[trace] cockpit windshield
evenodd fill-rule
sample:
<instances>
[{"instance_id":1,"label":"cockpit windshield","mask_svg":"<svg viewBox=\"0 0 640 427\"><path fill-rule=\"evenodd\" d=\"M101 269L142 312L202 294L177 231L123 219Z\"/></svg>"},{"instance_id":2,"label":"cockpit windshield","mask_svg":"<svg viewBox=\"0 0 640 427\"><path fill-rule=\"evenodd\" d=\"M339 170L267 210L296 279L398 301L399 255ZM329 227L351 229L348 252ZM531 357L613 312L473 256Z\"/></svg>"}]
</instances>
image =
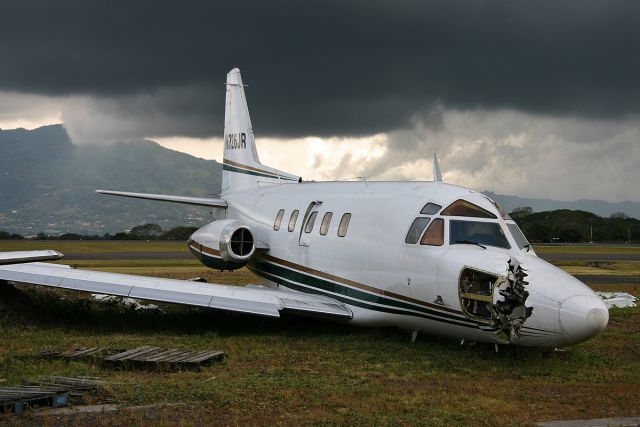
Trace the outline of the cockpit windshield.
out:
<instances>
[{"instance_id":1,"label":"cockpit windshield","mask_svg":"<svg viewBox=\"0 0 640 427\"><path fill-rule=\"evenodd\" d=\"M449 220L450 226L450 244L475 244L481 246L485 245L509 249L511 247L499 223L489 222L454 220Z\"/></svg>"},{"instance_id":2,"label":"cockpit windshield","mask_svg":"<svg viewBox=\"0 0 640 427\"><path fill-rule=\"evenodd\" d=\"M517 245L520 249L527 247L531 246L530 245L526 238L520 229L517 224L513 223L514 224L506 224Z\"/></svg>"},{"instance_id":3,"label":"cockpit windshield","mask_svg":"<svg viewBox=\"0 0 640 427\"><path fill-rule=\"evenodd\" d=\"M468 201L463 199L459 199L454 202L447 207L443 211L442 209L441 215L446 216L461 216L482 218L486 218L497 219L496 215Z\"/></svg>"}]
</instances>

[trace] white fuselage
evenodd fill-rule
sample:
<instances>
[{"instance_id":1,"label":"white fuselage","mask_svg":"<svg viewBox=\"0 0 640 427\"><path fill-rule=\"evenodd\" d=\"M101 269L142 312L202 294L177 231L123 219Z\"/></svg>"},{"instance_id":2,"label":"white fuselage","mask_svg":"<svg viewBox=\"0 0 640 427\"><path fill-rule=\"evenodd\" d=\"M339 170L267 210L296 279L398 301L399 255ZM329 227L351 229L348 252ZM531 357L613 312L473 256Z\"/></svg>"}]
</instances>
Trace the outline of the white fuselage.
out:
<instances>
[{"instance_id":1,"label":"white fuselage","mask_svg":"<svg viewBox=\"0 0 640 427\"><path fill-rule=\"evenodd\" d=\"M542 346L561 346L585 340L601 331L608 321L608 313L600 298L583 283L539 258L528 248L520 248L506 226L514 221L503 219L494 203L483 195L468 189L439 182L367 182L362 181L265 185L224 195L227 201L226 218L237 219L249 225L259 245L269 250L257 253L248 268L271 282L296 291L324 294L347 304L353 313L352 323L368 326L395 326L410 330L480 341ZM463 307L459 284L462 270L468 267L502 278L508 276L508 263L511 258L517 259L528 274L526 307L534 308L516 336L507 336L489 320L470 315ZM457 217L419 214L428 201L445 207L460 199L466 200L496 215L497 219L467 218L472 220L499 223L511 248L450 243L449 223ZM444 222L444 244L440 246L404 243L407 232L416 217L442 218ZM351 217L345 237L337 236L339 223L344 213L350 213ZM319 211L310 234L303 231L304 221L314 211ZM318 231L326 212L334 213L325 236ZM293 231L288 228L291 212L300 211ZM274 222L280 209L285 211L278 231L274 230ZM501 298L497 288L489 297L494 303Z\"/></svg>"}]
</instances>

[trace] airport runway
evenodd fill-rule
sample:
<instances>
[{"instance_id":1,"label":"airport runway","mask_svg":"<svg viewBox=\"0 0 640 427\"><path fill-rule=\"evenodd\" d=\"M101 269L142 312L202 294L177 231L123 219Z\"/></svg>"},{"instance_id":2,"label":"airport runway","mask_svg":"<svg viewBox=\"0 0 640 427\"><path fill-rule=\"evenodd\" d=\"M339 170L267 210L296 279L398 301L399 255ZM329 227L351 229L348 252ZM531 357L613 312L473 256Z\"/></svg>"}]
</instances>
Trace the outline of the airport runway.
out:
<instances>
[{"instance_id":1,"label":"airport runway","mask_svg":"<svg viewBox=\"0 0 640 427\"><path fill-rule=\"evenodd\" d=\"M174 251L170 252L107 252L85 253L66 253L64 259L65 261L82 260L122 260L153 259L157 260L182 259L195 259L191 253L186 251ZM593 255L587 254L543 254L539 257L549 261L573 260L588 261L594 260L607 261L614 261L618 260L627 261L640 261L640 254L597 254ZM640 276L591 275L576 275L575 277L586 283L601 283L630 284L640 284Z\"/></svg>"},{"instance_id":2,"label":"airport runway","mask_svg":"<svg viewBox=\"0 0 640 427\"><path fill-rule=\"evenodd\" d=\"M175 252L105 252L83 253L64 253L64 260L103 260L152 259L196 259L189 251L177 251Z\"/></svg>"},{"instance_id":3,"label":"airport runway","mask_svg":"<svg viewBox=\"0 0 640 427\"><path fill-rule=\"evenodd\" d=\"M640 276L630 275L621 276L609 275L574 275L577 279L585 283L600 283L623 284L633 284L635 285L640 284Z\"/></svg>"},{"instance_id":4,"label":"airport runway","mask_svg":"<svg viewBox=\"0 0 640 427\"><path fill-rule=\"evenodd\" d=\"M65 253L64 260L111 260L134 259L186 259L193 258L190 252L186 251L158 252L106 252L84 253ZM640 253L636 254L579 254L539 254L540 257L548 261L566 261L570 260L585 261L640 261Z\"/></svg>"},{"instance_id":5,"label":"airport runway","mask_svg":"<svg viewBox=\"0 0 640 427\"><path fill-rule=\"evenodd\" d=\"M538 254L539 257L548 261L567 261L571 260L582 261L640 261L640 253L636 254L625 254L621 253L603 254L574 254L569 253L565 254Z\"/></svg>"}]
</instances>

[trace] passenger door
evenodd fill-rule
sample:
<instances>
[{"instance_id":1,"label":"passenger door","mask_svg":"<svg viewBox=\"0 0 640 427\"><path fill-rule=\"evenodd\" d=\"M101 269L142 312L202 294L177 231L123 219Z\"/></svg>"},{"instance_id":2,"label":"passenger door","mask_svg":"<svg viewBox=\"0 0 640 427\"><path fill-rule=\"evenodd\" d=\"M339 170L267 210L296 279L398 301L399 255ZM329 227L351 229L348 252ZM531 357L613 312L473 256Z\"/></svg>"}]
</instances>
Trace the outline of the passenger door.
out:
<instances>
[{"instance_id":1,"label":"passenger door","mask_svg":"<svg viewBox=\"0 0 640 427\"><path fill-rule=\"evenodd\" d=\"M311 237L315 224L318 220L318 210L322 202L320 201L312 201L309 205L303 219L300 230L299 239L299 246L305 247L309 247L311 242Z\"/></svg>"}]
</instances>

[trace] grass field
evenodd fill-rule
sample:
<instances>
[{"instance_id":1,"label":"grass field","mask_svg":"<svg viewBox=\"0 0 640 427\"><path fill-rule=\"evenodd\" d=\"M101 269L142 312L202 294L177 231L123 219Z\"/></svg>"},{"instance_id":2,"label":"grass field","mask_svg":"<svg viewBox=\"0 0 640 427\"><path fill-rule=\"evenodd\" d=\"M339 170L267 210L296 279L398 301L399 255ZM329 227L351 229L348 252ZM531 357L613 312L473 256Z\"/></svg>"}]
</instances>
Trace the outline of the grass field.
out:
<instances>
[{"instance_id":1,"label":"grass field","mask_svg":"<svg viewBox=\"0 0 640 427\"><path fill-rule=\"evenodd\" d=\"M49 240L43 241L21 240L0 240L0 251L13 251L43 249L50 249L57 250L63 253L86 253L109 252L177 252L181 251L188 252L186 242L157 241L71 241Z\"/></svg>"},{"instance_id":2,"label":"grass field","mask_svg":"<svg viewBox=\"0 0 640 427\"><path fill-rule=\"evenodd\" d=\"M590 261L554 261L553 264L574 275L595 275L618 276L640 276L640 262L636 261L600 261L596 262Z\"/></svg>"},{"instance_id":3,"label":"grass field","mask_svg":"<svg viewBox=\"0 0 640 427\"><path fill-rule=\"evenodd\" d=\"M459 345L457 341L420 335L413 345L405 333L394 329L364 329L291 317L275 320L166 305L166 313L138 312L118 305L93 302L78 294L33 288L0 286L0 385L19 383L22 379L51 375L95 375L109 382L97 395L86 397L86 403L116 402L123 407L161 403L182 402L185 406L81 416L68 419L30 414L0 418L0 424L32 425L89 424L121 425L134 424L172 425L235 424L268 425L330 424L377 425L530 425L541 420L576 419L640 415L640 308L612 309L609 326L601 336L555 355L539 349L503 348L498 354L488 345ZM46 347L64 348L76 345L127 348L142 345L224 350L230 355L226 361L197 372L158 373L139 371L110 371L88 362L60 362L40 358L37 353ZM210 281L239 284L257 281L245 268L235 273L208 271L192 260L74 261L81 268L185 278L205 275ZM70 245L69 252L80 252Z\"/></svg>"}]
</instances>

